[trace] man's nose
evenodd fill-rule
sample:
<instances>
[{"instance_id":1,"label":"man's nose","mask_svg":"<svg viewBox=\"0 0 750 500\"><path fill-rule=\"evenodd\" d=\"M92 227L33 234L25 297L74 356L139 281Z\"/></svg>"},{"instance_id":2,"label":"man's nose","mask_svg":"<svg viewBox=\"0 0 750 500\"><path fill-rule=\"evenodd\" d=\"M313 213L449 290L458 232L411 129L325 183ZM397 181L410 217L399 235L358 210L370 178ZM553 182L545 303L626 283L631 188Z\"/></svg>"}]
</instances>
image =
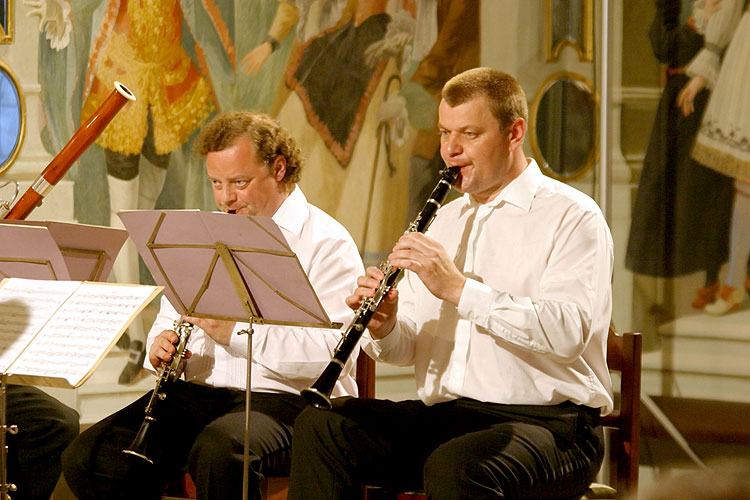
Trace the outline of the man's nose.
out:
<instances>
[{"instance_id":1,"label":"man's nose","mask_svg":"<svg viewBox=\"0 0 750 500\"><path fill-rule=\"evenodd\" d=\"M236 195L236 190L233 186L229 185L225 185L220 191L221 201L226 204L230 204L238 199Z\"/></svg>"},{"instance_id":2,"label":"man's nose","mask_svg":"<svg viewBox=\"0 0 750 500\"><path fill-rule=\"evenodd\" d=\"M448 134L450 135L445 136L443 142L443 148L445 153L449 156L455 156L461 153L462 149L460 142L457 136L452 134Z\"/></svg>"}]
</instances>

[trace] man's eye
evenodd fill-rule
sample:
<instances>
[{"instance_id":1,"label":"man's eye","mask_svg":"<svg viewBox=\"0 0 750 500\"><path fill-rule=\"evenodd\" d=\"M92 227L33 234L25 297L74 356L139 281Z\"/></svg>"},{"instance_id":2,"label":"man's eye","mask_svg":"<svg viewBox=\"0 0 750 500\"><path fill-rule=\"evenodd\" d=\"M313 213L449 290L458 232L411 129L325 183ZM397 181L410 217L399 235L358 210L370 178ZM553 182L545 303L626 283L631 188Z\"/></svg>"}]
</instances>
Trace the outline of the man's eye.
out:
<instances>
[{"instance_id":1,"label":"man's eye","mask_svg":"<svg viewBox=\"0 0 750 500\"><path fill-rule=\"evenodd\" d=\"M239 180L235 181L235 184L240 187L246 186L248 183L248 181L246 180Z\"/></svg>"}]
</instances>

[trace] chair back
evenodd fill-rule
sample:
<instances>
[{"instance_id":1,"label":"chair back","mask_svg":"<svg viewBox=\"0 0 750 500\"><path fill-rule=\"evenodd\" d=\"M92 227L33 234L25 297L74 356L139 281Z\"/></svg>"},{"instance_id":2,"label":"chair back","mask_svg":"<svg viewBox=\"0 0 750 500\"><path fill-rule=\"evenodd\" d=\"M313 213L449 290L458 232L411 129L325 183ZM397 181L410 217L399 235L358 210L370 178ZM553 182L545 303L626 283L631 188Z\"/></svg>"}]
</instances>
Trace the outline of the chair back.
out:
<instances>
[{"instance_id":1,"label":"chair back","mask_svg":"<svg viewBox=\"0 0 750 500\"><path fill-rule=\"evenodd\" d=\"M363 351L361 351L357 358L355 379L358 387L358 394L360 398L375 398L375 369L376 365L374 360Z\"/></svg>"},{"instance_id":2,"label":"chair back","mask_svg":"<svg viewBox=\"0 0 750 500\"><path fill-rule=\"evenodd\" d=\"M620 376L619 397L616 402L614 411L603 418L603 425L611 429L609 456L605 459L609 460L610 475L615 475L615 479L609 482L617 491L618 498L623 498L631 492L637 492L640 438L641 359L642 355L642 338L640 333L624 333L620 334L610 327L607 345L607 361L610 372L619 372Z\"/></svg>"}]
</instances>

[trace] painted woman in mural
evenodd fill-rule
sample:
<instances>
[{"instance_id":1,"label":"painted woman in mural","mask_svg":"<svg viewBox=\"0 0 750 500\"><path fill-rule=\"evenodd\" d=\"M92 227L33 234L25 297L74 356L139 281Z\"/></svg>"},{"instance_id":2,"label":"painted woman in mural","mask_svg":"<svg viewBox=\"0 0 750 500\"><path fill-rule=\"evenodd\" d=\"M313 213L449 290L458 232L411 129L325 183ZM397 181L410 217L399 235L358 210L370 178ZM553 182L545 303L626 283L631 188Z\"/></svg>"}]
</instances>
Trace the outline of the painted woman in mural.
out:
<instances>
[{"instance_id":1,"label":"painted woman in mural","mask_svg":"<svg viewBox=\"0 0 750 500\"><path fill-rule=\"evenodd\" d=\"M185 146L193 133L215 108L214 93L208 81L208 63L203 59L204 51L183 28L184 13L178 0L103 0L68 3L61 0L35 0L32 13L40 16L40 28L46 27L49 46L40 38L40 80L43 100L48 119L47 131L55 144L64 141L74 123L82 123L96 110L110 92L114 81L120 81L136 95L137 100L126 107L117 115L97 140L99 148L82 156L78 171L75 193L76 218L80 222L91 222L92 213L97 219L93 223L123 227L116 212L126 209L153 209L164 187L172 153ZM141 322L136 320L129 329L131 358L120 377L120 383L129 383L141 369L145 336ZM132 242L127 242L115 263L114 276L119 282L136 283L141 282L137 252ZM217 7L205 11L205 20L213 29L203 39L219 47L227 60L232 58L233 51L226 26ZM50 36L52 26L74 24L73 47ZM105 208L95 200L107 194L109 205ZM215 58L212 66L220 68L225 61ZM192 47L194 52L189 55L184 47Z\"/></svg>"},{"instance_id":2,"label":"painted woman in mural","mask_svg":"<svg viewBox=\"0 0 750 500\"><path fill-rule=\"evenodd\" d=\"M705 271L705 284L691 304L700 310L712 301L718 289L719 272L728 255L728 231L733 193L731 179L700 164L689 156L709 95L707 88L694 96L692 113L686 115L677 107L678 95L689 79L685 74L685 67L704 47L703 32L713 10L703 11L704 1L658 0L656 14L650 30L651 44L657 59L666 65L666 81L653 126L634 205L626 258L626 267L636 273L655 277L672 278L700 271Z\"/></svg>"},{"instance_id":3,"label":"painted woman in mural","mask_svg":"<svg viewBox=\"0 0 750 500\"><path fill-rule=\"evenodd\" d=\"M747 264L750 253L750 85L750 3L745 0L720 0L718 11L709 19L706 34L706 47L688 66L687 73L691 78L683 93L683 109L690 112L690 101L696 90L705 87L713 88L712 94L703 117L692 154L697 161L716 171L734 178L734 204L731 217L730 256L725 281L714 302L704 308L710 314L719 315L736 310L747 300L750 287Z\"/></svg>"},{"instance_id":4,"label":"painted woman in mural","mask_svg":"<svg viewBox=\"0 0 750 500\"><path fill-rule=\"evenodd\" d=\"M378 112L388 93L390 77L400 73L401 68L388 62L397 59L408 39L413 39L414 1L389 2L393 12L387 12L388 0L291 0L279 3L276 17L265 41L243 58L245 71L251 74L264 64L264 59L294 26L294 46L288 60L285 83L281 85L271 110L297 139L308 157L308 166L315 172L302 181L310 199L339 220L353 233L360 247L364 242L366 211L362 204L374 190L372 176L387 163L377 152ZM399 37L410 28L412 34ZM398 209L398 203L389 206Z\"/></svg>"},{"instance_id":5,"label":"painted woman in mural","mask_svg":"<svg viewBox=\"0 0 750 500\"><path fill-rule=\"evenodd\" d=\"M403 222L412 205L425 202L418 187L434 183L430 162L437 148L436 113L438 99L434 91L455 73L478 64L477 0L446 1L320 0L316 2L290 0L279 4L275 20L266 40L243 58L243 71L253 75L295 25L295 39L286 74L286 85L280 88L272 110L300 141L316 174L308 176L303 182L310 198L343 222L354 235L362 252L370 254L387 249L403 229Z\"/></svg>"}]
</instances>

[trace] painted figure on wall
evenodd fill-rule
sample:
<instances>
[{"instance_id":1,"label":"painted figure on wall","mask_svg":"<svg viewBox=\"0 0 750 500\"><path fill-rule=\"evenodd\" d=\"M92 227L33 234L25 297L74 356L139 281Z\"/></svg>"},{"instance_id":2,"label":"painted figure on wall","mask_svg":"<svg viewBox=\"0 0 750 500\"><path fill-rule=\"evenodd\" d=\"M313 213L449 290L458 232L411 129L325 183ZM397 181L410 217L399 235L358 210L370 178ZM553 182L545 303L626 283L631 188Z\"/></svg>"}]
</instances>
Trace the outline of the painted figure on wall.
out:
<instances>
[{"instance_id":1,"label":"painted figure on wall","mask_svg":"<svg viewBox=\"0 0 750 500\"><path fill-rule=\"evenodd\" d=\"M731 228L729 262L723 286L719 289L714 301L704 309L710 314L719 315L736 310L747 301L750 285L747 264L750 253L750 157L750 88L747 83L750 78L750 3L745 0L720 0L717 11L709 19L706 32L706 47L688 66L687 73L691 78L684 91L686 105L694 93L704 87L713 88L710 100L704 113L692 153L693 158L715 171L731 177L734 182L734 203L731 216Z\"/></svg>"},{"instance_id":2,"label":"painted figure on wall","mask_svg":"<svg viewBox=\"0 0 750 500\"><path fill-rule=\"evenodd\" d=\"M418 188L433 183L437 168L428 168L437 148L436 116L437 94L443 83L454 74L478 63L477 0L445 1L326 0L318 2L292 1L280 2L274 22L266 40L243 58L245 73L254 74L278 43L294 30L295 42L290 55L284 85L279 88L272 110L300 141L317 173L302 180L310 197L338 219L351 231L367 260L378 260L403 229L403 220L414 204L425 202ZM409 162L415 174L410 180Z\"/></svg>"},{"instance_id":3,"label":"painted figure on wall","mask_svg":"<svg viewBox=\"0 0 750 500\"><path fill-rule=\"evenodd\" d=\"M163 190L173 154L188 146L189 138L217 106L210 83L209 67L200 44L182 24L189 25L179 2L112 0L68 3L60 0L28 2L40 19L40 27L49 43L40 36L40 79L44 109L48 120L46 130L50 153L55 153L73 132L76 124L84 122L99 106L110 92L114 81L120 81L134 93L137 99L117 115L97 140L98 148L91 148L82 156L75 177L75 214L77 221L122 227L116 212L126 209L153 209ZM207 9L202 42L222 49L224 60L214 60L214 78L220 73L230 80L233 51L226 26L218 9ZM144 328L140 321L134 321L129 330L131 358L121 374L120 383L130 383L140 371L144 353ZM137 250L128 241L115 262L114 277L119 282L136 283L141 281ZM183 185L192 166L190 160L176 162L172 182ZM185 207L184 194L173 201L173 207ZM72 33L63 39L55 33Z\"/></svg>"},{"instance_id":4,"label":"painted figure on wall","mask_svg":"<svg viewBox=\"0 0 750 500\"><path fill-rule=\"evenodd\" d=\"M182 13L177 0L109 1L97 36L93 41L84 88L84 101L80 119L86 120L102 103L110 91L108 82L121 81L136 95L137 99L116 116L96 142L104 150L110 205L110 226L124 228L117 214L120 210L153 209L163 187L172 151L186 143L189 137L213 111L214 105L210 86L182 47ZM141 369L145 355L145 330L139 317L129 328L131 358L120 378L120 383L130 382ZM115 261L114 272L117 281L127 283L140 282L139 257L132 240L128 240Z\"/></svg>"},{"instance_id":5,"label":"painted figure on wall","mask_svg":"<svg viewBox=\"0 0 750 500\"><path fill-rule=\"evenodd\" d=\"M626 267L636 273L655 277L672 278L696 272L705 272L705 284L691 304L700 310L711 302L717 290L719 273L728 253L728 231L733 193L731 179L696 162L690 154L709 95L708 88L694 95L692 113L684 114L678 104L678 94L690 79L685 74L685 67L704 47L704 32L714 10L704 11L705 1L681 2L677 0L658 0L656 14L650 29L651 44L657 59L666 65L665 72L666 81L653 126L634 205L626 258Z\"/></svg>"}]
</instances>

